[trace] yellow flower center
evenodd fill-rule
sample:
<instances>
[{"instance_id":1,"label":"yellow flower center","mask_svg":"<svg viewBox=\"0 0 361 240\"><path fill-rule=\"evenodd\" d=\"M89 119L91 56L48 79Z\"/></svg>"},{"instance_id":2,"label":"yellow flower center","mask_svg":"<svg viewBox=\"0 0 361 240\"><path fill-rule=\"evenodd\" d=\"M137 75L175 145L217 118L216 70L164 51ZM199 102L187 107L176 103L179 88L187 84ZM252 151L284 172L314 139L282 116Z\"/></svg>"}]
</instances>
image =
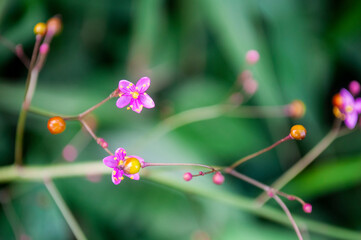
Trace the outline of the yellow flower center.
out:
<instances>
[{"instance_id":1,"label":"yellow flower center","mask_svg":"<svg viewBox=\"0 0 361 240\"><path fill-rule=\"evenodd\" d=\"M133 98L136 99L138 98L139 94L138 92L133 92L132 95Z\"/></svg>"},{"instance_id":2,"label":"yellow flower center","mask_svg":"<svg viewBox=\"0 0 361 240\"><path fill-rule=\"evenodd\" d=\"M141 165L138 159L131 157L133 158L129 158L125 161L123 170L128 174L134 174L138 173L141 167Z\"/></svg>"},{"instance_id":3,"label":"yellow flower center","mask_svg":"<svg viewBox=\"0 0 361 240\"><path fill-rule=\"evenodd\" d=\"M353 107L351 106L347 106L345 109L346 112L349 113L353 111Z\"/></svg>"}]
</instances>

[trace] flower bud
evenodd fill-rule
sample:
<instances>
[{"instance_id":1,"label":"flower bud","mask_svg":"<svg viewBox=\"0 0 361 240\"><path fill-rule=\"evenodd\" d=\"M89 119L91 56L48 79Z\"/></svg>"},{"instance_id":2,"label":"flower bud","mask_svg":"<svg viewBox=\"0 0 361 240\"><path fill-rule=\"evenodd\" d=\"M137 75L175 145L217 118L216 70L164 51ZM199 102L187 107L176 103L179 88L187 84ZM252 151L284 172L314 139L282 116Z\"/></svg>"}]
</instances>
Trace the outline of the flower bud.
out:
<instances>
[{"instance_id":1,"label":"flower bud","mask_svg":"<svg viewBox=\"0 0 361 240\"><path fill-rule=\"evenodd\" d=\"M103 148L107 148L108 147L108 143L102 138L98 138L97 141L98 144Z\"/></svg>"},{"instance_id":2,"label":"flower bud","mask_svg":"<svg viewBox=\"0 0 361 240\"><path fill-rule=\"evenodd\" d=\"M185 172L187 173L184 173L183 177L185 181L190 181L192 178L192 174L189 172Z\"/></svg>"},{"instance_id":3,"label":"flower bud","mask_svg":"<svg viewBox=\"0 0 361 240\"><path fill-rule=\"evenodd\" d=\"M222 172L216 172L213 176L213 182L218 185L221 185L224 181L224 176L220 173Z\"/></svg>"},{"instance_id":4,"label":"flower bud","mask_svg":"<svg viewBox=\"0 0 361 240\"><path fill-rule=\"evenodd\" d=\"M39 49L40 54L45 55L48 53L49 49L49 44L45 43L41 44L41 45Z\"/></svg>"},{"instance_id":5,"label":"flower bud","mask_svg":"<svg viewBox=\"0 0 361 240\"><path fill-rule=\"evenodd\" d=\"M257 52L259 51L253 50L249 50L246 54L246 62L249 64L254 64L258 62L260 57L259 53Z\"/></svg>"},{"instance_id":6,"label":"flower bud","mask_svg":"<svg viewBox=\"0 0 361 240\"><path fill-rule=\"evenodd\" d=\"M290 136L294 139L299 140L303 140L306 136L307 131L306 130L302 125L295 125L291 128L290 132Z\"/></svg>"},{"instance_id":7,"label":"flower bud","mask_svg":"<svg viewBox=\"0 0 361 240\"><path fill-rule=\"evenodd\" d=\"M58 134L62 133L65 129L66 128L66 124L63 118L57 116L49 119L48 122L47 127L50 132L50 133L54 134Z\"/></svg>"},{"instance_id":8,"label":"flower bud","mask_svg":"<svg viewBox=\"0 0 361 240\"><path fill-rule=\"evenodd\" d=\"M60 18L61 17L56 16L51 18L47 21L47 29L48 33L52 35L59 34L61 32L62 28L62 22Z\"/></svg>"},{"instance_id":9,"label":"flower bud","mask_svg":"<svg viewBox=\"0 0 361 240\"><path fill-rule=\"evenodd\" d=\"M332 103L334 107L341 108L342 108L343 102L342 98L340 94L341 93L338 93L334 95L332 99Z\"/></svg>"},{"instance_id":10,"label":"flower bud","mask_svg":"<svg viewBox=\"0 0 361 240\"><path fill-rule=\"evenodd\" d=\"M305 203L303 206L303 211L306 213L311 213L312 211L312 205L308 203Z\"/></svg>"},{"instance_id":11,"label":"flower bud","mask_svg":"<svg viewBox=\"0 0 361 240\"><path fill-rule=\"evenodd\" d=\"M360 83L354 80L355 81L350 82L349 87L349 89L352 95L354 95L354 96L359 94L361 89L360 84Z\"/></svg>"},{"instance_id":12,"label":"flower bud","mask_svg":"<svg viewBox=\"0 0 361 240\"><path fill-rule=\"evenodd\" d=\"M46 33L47 29L47 25L44 23L40 22L36 24L33 30L35 35L39 35L44 36Z\"/></svg>"},{"instance_id":13,"label":"flower bud","mask_svg":"<svg viewBox=\"0 0 361 240\"><path fill-rule=\"evenodd\" d=\"M303 117L306 111L306 108L304 103L300 100L294 100L287 106L286 111L289 116L295 118L299 118Z\"/></svg>"}]
</instances>

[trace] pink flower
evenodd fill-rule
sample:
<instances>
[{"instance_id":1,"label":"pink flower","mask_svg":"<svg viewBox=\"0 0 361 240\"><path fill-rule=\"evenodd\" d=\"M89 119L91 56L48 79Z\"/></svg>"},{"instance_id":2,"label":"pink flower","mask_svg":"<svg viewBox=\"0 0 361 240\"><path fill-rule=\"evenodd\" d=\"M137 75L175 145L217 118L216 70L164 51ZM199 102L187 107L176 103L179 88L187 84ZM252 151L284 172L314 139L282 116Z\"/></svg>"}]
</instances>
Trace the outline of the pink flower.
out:
<instances>
[{"instance_id":1,"label":"pink flower","mask_svg":"<svg viewBox=\"0 0 361 240\"><path fill-rule=\"evenodd\" d=\"M126 152L124 148L119 148L115 151L115 155L106 157L103 159L103 163L107 166L113 169L112 175L112 179L113 183L117 185L124 179L123 175L124 175L134 180L139 180L140 177L138 172L144 165L144 161L141 157L137 156L126 156Z\"/></svg>"},{"instance_id":2,"label":"pink flower","mask_svg":"<svg viewBox=\"0 0 361 240\"><path fill-rule=\"evenodd\" d=\"M136 85L126 80L121 80L119 83L120 98L117 100L116 104L118 108L122 108L130 104L127 108L129 111L130 107L133 111L139 113L142 111L143 107L148 108L154 108L155 104L151 97L145 92L150 86L150 80L148 77L144 77L139 79Z\"/></svg>"},{"instance_id":3,"label":"pink flower","mask_svg":"<svg viewBox=\"0 0 361 240\"><path fill-rule=\"evenodd\" d=\"M340 94L340 95L342 99L342 105L340 109L339 109L344 116L344 120L345 124L349 129L353 129L356 125L357 124L358 116L361 112L361 98L354 99L354 98L350 92L345 89L341 89Z\"/></svg>"}]
</instances>

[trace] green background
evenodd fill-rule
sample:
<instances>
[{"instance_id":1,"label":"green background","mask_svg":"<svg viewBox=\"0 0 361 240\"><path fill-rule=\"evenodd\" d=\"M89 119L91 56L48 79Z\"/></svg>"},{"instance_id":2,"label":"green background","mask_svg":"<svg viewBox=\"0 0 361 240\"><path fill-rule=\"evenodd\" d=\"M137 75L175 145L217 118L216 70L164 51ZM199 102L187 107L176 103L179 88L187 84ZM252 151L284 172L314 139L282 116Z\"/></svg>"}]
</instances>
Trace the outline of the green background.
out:
<instances>
[{"instance_id":1,"label":"green background","mask_svg":"<svg viewBox=\"0 0 361 240\"><path fill-rule=\"evenodd\" d=\"M30 56L34 42L33 27L37 22L44 21L56 14L61 14L64 26L61 34L54 39L34 96L33 105L54 112L66 114L76 114L101 101L116 88L120 79L126 79L135 83L140 77L148 76L153 80L148 92L157 105L154 109L144 109L141 114L116 108L114 99L94 112L97 123L97 135L107 140L111 150L122 147L150 162L193 162L214 165L227 165L246 155L265 147L288 134L290 127L297 123L305 125L308 131L308 137L302 142L289 142L239 167L241 172L269 185L320 141L333 125L331 98L341 87L346 87L351 80L361 78L361 1L348 1L244 0L149 1L83 0L43 1L39 0L0 0L0 34L14 43L22 43L26 53ZM213 185L210 176L195 179L185 184L181 175L190 169L156 168L149 174L164 176L160 182L146 177L137 182L127 179L118 186L111 184L110 173L94 183L82 177L55 180L56 185L89 239L209 239L277 239L296 239L293 230L234 204L230 204L229 199L236 196L250 200L255 199L262 191L227 175L222 187ZM336 140L315 162L286 187L285 191L300 196L313 205L313 214L306 215L298 204L286 202L295 215L357 231L361 231L361 174L360 144L361 135L358 131ZM307 113L303 119L295 120L285 118L255 119L220 118L189 124L157 138L151 136L152 129L167 116L190 109L219 103L226 97L241 71L248 67L243 60L248 49L257 49L261 56L260 62L250 68L259 84L259 90L246 105L263 106L283 105L300 98L307 105ZM25 233L33 239L73 239L73 235L63 217L42 183L11 182L0 185L2 197L10 195L14 210ZM5 166L13 163L16 124L24 93L27 70L10 50L0 45L0 165ZM69 122L66 131L60 135L51 135L46 128L47 118L29 114L26 124L24 158L25 165L43 165L66 162L62 157L62 150L80 130L79 122ZM100 161L107 155L88 135L80 133L77 144L84 147L75 162ZM2 208L0 211L0 239L14 239L14 235ZM334 239L311 231L304 235L305 239ZM275 202L269 201L268 207L279 208Z\"/></svg>"}]
</instances>

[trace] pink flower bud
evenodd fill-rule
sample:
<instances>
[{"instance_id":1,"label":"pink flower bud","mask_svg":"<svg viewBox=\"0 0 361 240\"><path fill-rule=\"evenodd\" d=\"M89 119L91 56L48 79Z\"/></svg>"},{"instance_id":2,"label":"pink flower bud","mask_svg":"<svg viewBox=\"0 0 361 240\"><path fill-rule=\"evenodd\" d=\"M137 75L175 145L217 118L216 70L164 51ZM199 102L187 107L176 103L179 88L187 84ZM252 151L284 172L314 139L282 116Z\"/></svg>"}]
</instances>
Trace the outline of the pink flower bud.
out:
<instances>
[{"instance_id":1,"label":"pink flower bud","mask_svg":"<svg viewBox=\"0 0 361 240\"><path fill-rule=\"evenodd\" d=\"M72 145L68 144L63 150L62 152L63 158L67 161L72 162L77 158L78 154L78 152L76 148Z\"/></svg>"},{"instance_id":2,"label":"pink flower bud","mask_svg":"<svg viewBox=\"0 0 361 240\"><path fill-rule=\"evenodd\" d=\"M185 172L187 173L184 173L183 177L185 181L190 181L192 178L193 177L191 173L189 172Z\"/></svg>"},{"instance_id":3,"label":"pink flower bud","mask_svg":"<svg viewBox=\"0 0 361 240\"><path fill-rule=\"evenodd\" d=\"M312 211L312 205L308 203L305 203L303 206L303 211L306 213L311 213Z\"/></svg>"},{"instance_id":4,"label":"pink flower bud","mask_svg":"<svg viewBox=\"0 0 361 240\"><path fill-rule=\"evenodd\" d=\"M354 80L355 81L350 82L349 87L349 89L352 94L352 95L356 96L355 95L359 94L361 89L360 84L360 83Z\"/></svg>"},{"instance_id":5,"label":"pink flower bud","mask_svg":"<svg viewBox=\"0 0 361 240\"><path fill-rule=\"evenodd\" d=\"M47 43L43 43L43 45L42 43L39 50L40 54L44 55L48 53L49 49L49 45Z\"/></svg>"},{"instance_id":6,"label":"pink flower bud","mask_svg":"<svg viewBox=\"0 0 361 240\"><path fill-rule=\"evenodd\" d=\"M253 50L249 50L246 54L246 62L249 64L253 64L257 63L260 57L259 53L257 52L259 51Z\"/></svg>"},{"instance_id":7,"label":"pink flower bud","mask_svg":"<svg viewBox=\"0 0 361 240\"><path fill-rule=\"evenodd\" d=\"M103 148L107 148L108 147L108 143L102 138L98 138L97 141L98 144Z\"/></svg>"},{"instance_id":8,"label":"pink flower bud","mask_svg":"<svg viewBox=\"0 0 361 240\"><path fill-rule=\"evenodd\" d=\"M258 88L258 84L257 81L251 78L247 78L249 79L245 79L243 83L244 90L247 94L252 95L256 92Z\"/></svg>"},{"instance_id":9,"label":"pink flower bud","mask_svg":"<svg viewBox=\"0 0 361 240\"><path fill-rule=\"evenodd\" d=\"M268 190L270 191L267 191L267 195L272 198L273 196L274 198L274 192L272 190Z\"/></svg>"},{"instance_id":10,"label":"pink flower bud","mask_svg":"<svg viewBox=\"0 0 361 240\"><path fill-rule=\"evenodd\" d=\"M199 171L199 175L204 176L205 175L203 171Z\"/></svg>"},{"instance_id":11,"label":"pink flower bud","mask_svg":"<svg viewBox=\"0 0 361 240\"><path fill-rule=\"evenodd\" d=\"M224 180L224 176L219 172L216 172L213 176L213 182L218 185L219 185L223 184Z\"/></svg>"}]
</instances>

